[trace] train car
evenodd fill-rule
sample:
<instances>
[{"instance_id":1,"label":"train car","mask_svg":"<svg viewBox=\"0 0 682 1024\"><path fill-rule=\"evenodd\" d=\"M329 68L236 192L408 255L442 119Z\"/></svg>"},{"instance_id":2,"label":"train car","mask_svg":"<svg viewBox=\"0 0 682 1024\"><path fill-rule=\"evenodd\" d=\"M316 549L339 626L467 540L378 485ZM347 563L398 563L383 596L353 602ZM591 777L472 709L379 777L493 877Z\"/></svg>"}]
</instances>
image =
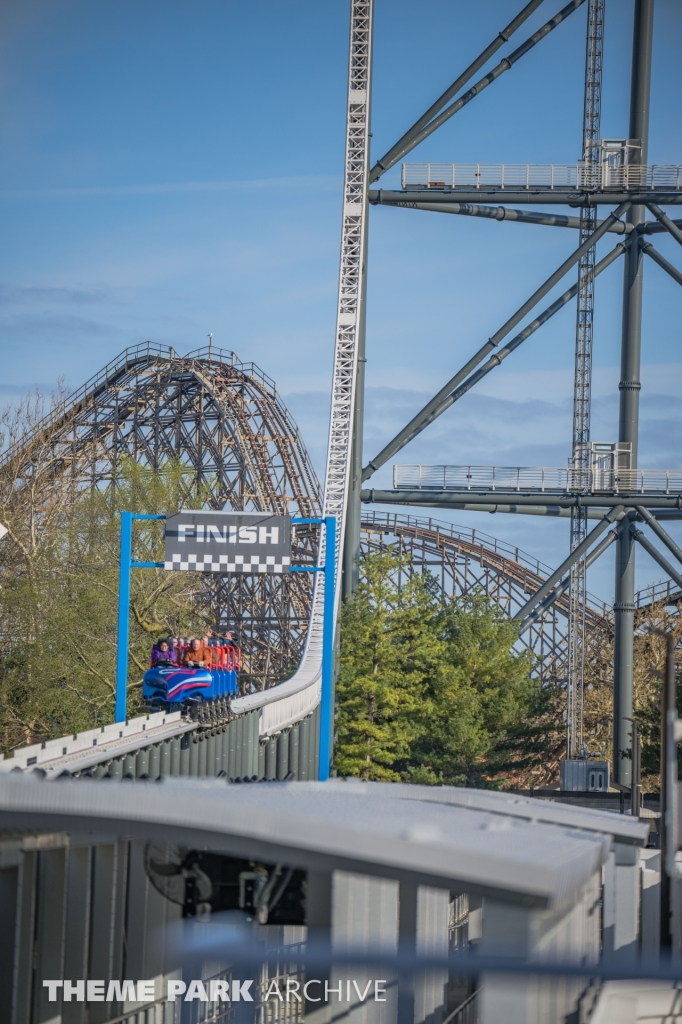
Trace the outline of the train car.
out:
<instances>
[{"instance_id":1,"label":"train car","mask_svg":"<svg viewBox=\"0 0 682 1024\"><path fill-rule=\"evenodd\" d=\"M193 668L181 666L153 666L145 672L143 679L143 699L154 706L205 702L223 698L238 693L238 681L237 676L241 661L241 648L219 642L210 645L211 657L211 667ZM187 645L182 643L177 649L181 657Z\"/></svg>"}]
</instances>

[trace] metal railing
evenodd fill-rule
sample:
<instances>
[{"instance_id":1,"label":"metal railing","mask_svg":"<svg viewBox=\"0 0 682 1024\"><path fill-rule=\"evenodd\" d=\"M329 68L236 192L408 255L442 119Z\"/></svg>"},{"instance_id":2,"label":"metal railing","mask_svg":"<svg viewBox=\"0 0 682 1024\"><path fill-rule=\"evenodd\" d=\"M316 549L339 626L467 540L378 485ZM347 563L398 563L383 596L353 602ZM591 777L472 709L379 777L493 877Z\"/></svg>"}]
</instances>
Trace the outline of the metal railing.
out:
<instances>
[{"instance_id":1,"label":"metal railing","mask_svg":"<svg viewBox=\"0 0 682 1024\"><path fill-rule=\"evenodd\" d=\"M172 347L150 342L126 348L123 352L89 379L77 390L64 398L56 407L51 409L32 429L32 435L38 436L53 425L59 418L75 408L80 407L100 391L118 378L121 373L127 369L131 369L142 361L155 359L168 361L186 359L199 359L206 358L208 354L208 347L198 349L182 358ZM275 394L275 383L252 364L242 364L232 352L213 347L211 351L212 358L226 365L234 366L247 375L256 376L266 389ZM26 445L27 439L21 439L1 453L1 460L3 464L18 455Z\"/></svg>"},{"instance_id":2,"label":"metal railing","mask_svg":"<svg viewBox=\"0 0 682 1024\"><path fill-rule=\"evenodd\" d=\"M682 593L678 585L670 579L666 579L642 588L635 595L635 604L637 608L641 608L658 603L665 600L669 600L676 605L682 597Z\"/></svg>"},{"instance_id":3,"label":"metal railing","mask_svg":"<svg viewBox=\"0 0 682 1024\"><path fill-rule=\"evenodd\" d=\"M443 1020L443 1024L479 1024L480 1020L480 1012L478 996L478 990L473 993Z\"/></svg>"},{"instance_id":4,"label":"metal railing","mask_svg":"<svg viewBox=\"0 0 682 1024\"><path fill-rule=\"evenodd\" d=\"M179 1024L183 1002L168 1002L164 997L154 1002L141 1005L107 1021L106 1024ZM190 1024L196 1024L193 1020ZM215 1018L217 1024L218 1018Z\"/></svg>"},{"instance_id":5,"label":"metal railing","mask_svg":"<svg viewBox=\"0 0 682 1024\"><path fill-rule=\"evenodd\" d=\"M277 954L277 959L264 965L257 989L257 998L254 1015L254 1024L302 1024L305 1018L305 1003L301 994L306 979L305 970L300 961L305 951L305 943L292 943L269 952ZM268 999L268 992L272 992L273 983L277 984L275 990L282 994L282 999L272 994Z\"/></svg>"},{"instance_id":6,"label":"metal railing","mask_svg":"<svg viewBox=\"0 0 682 1024\"><path fill-rule=\"evenodd\" d=\"M578 470L547 467L518 467L419 465L396 464L393 468L393 486L397 489L422 489L431 490L525 492L554 493L662 494L673 495L682 494L682 470L650 469L615 469Z\"/></svg>"},{"instance_id":7,"label":"metal railing","mask_svg":"<svg viewBox=\"0 0 682 1024\"><path fill-rule=\"evenodd\" d=\"M479 549L482 555L487 558L495 556L517 564L521 570L527 570L543 581L553 573L553 568L519 548L477 529L468 529L431 517L424 517L376 511L368 511L363 509L361 522L363 531L375 530L385 535L403 536L408 535L432 535L438 544L446 544L450 541ZM587 593L588 606L605 618L611 614L610 607L593 594Z\"/></svg>"},{"instance_id":8,"label":"metal railing","mask_svg":"<svg viewBox=\"0 0 682 1024\"><path fill-rule=\"evenodd\" d=\"M578 162L574 164L500 164L406 163L402 164L401 183L403 189L419 188L438 189L470 189L491 188L517 190L564 190L625 191L645 189L675 191L682 190L682 165L643 165L629 164L612 167L605 165L594 166Z\"/></svg>"}]
</instances>

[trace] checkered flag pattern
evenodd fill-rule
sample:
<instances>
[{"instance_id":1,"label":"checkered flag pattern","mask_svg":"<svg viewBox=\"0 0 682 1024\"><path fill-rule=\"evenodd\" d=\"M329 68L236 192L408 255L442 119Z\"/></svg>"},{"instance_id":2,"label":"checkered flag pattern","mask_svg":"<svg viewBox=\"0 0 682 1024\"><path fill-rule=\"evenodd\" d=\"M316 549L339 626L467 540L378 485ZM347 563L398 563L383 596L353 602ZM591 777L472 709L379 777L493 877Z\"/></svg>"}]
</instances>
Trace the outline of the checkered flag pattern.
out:
<instances>
[{"instance_id":1,"label":"checkered flag pattern","mask_svg":"<svg viewBox=\"0 0 682 1024\"><path fill-rule=\"evenodd\" d=\"M185 570L224 573L258 573L281 574L289 571L290 561L289 556L282 556L279 561L274 556L254 555L248 556L204 553L200 555L189 553L185 555L174 553L171 561L165 561L164 566L165 570Z\"/></svg>"}]
</instances>

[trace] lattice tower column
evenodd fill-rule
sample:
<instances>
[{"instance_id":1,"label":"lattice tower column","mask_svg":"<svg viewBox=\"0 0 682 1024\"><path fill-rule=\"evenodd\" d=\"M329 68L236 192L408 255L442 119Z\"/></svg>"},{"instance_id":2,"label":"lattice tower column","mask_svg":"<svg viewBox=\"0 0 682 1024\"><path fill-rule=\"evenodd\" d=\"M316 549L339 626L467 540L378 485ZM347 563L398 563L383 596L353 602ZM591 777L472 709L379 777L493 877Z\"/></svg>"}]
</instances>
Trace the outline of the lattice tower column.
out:
<instances>
[{"instance_id":1,"label":"lattice tower column","mask_svg":"<svg viewBox=\"0 0 682 1024\"><path fill-rule=\"evenodd\" d=\"M370 122L370 102L373 12L373 0L351 0L350 44L343 216L336 335L333 372L331 415L324 499L324 514L337 516L337 556L341 553L346 523L353 450L353 437L359 353L362 338L364 307L364 279L363 267L366 249ZM341 590L341 572L337 572L336 603L338 607ZM316 603L320 600L321 586L317 586Z\"/></svg>"},{"instance_id":2,"label":"lattice tower column","mask_svg":"<svg viewBox=\"0 0 682 1024\"><path fill-rule=\"evenodd\" d=\"M589 489L590 453L590 421L595 249L593 245L579 261L574 386L572 455L573 465L573 489L583 491ZM586 565L583 557L571 569L568 650L567 728L567 758L575 758L583 753L582 713L583 707L586 584ZM605 0L589 0L587 26L583 134L584 187L593 188L597 185L600 166L600 126L604 12ZM570 542L571 550L578 546L587 535L587 510L583 508L571 509ZM581 207L580 230L580 244L596 229L596 207Z\"/></svg>"}]
</instances>

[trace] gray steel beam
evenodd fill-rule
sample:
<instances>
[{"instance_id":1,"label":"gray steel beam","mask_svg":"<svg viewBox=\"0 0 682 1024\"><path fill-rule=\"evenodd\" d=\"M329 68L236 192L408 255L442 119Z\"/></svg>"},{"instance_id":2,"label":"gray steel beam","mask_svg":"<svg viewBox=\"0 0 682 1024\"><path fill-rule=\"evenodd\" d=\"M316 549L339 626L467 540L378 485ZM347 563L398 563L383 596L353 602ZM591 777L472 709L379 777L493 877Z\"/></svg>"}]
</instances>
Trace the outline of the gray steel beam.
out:
<instances>
[{"instance_id":1,"label":"gray steel beam","mask_svg":"<svg viewBox=\"0 0 682 1024\"><path fill-rule=\"evenodd\" d=\"M654 234L663 233L667 230L664 225L653 221L646 221L644 224L640 225L639 230L640 234ZM682 220L671 220L671 223L677 227L682 228Z\"/></svg>"},{"instance_id":2,"label":"gray steel beam","mask_svg":"<svg viewBox=\"0 0 682 1024\"><path fill-rule=\"evenodd\" d=\"M682 511L682 495L592 495L533 493L525 493L498 491L461 491L429 489L401 489L385 490L372 488L361 491L362 501L366 503L428 505L432 507L460 507L476 504L488 507L497 505L532 506L558 507L567 509L580 506L596 508L607 508L619 505L634 509L641 506L657 510L662 509Z\"/></svg>"},{"instance_id":3,"label":"gray steel beam","mask_svg":"<svg viewBox=\"0 0 682 1024\"><path fill-rule=\"evenodd\" d=\"M614 608L614 709L613 758L615 782L630 787L632 774L632 762L622 753L631 747L632 716L635 559L633 539L629 530L622 529L619 534L616 561L616 582ZM638 449L643 269L642 252L639 246L629 246L624 270L618 441L630 443L632 454L631 468L637 468ZM639 140L640 148L635 150L630 162L646 166L648 149L652 41L654 0L635 0L629 126L628 139ZM645 222L645 206L634 200L626 220L638 229Z\"/></svg>"},{"instance_id":4,"label":"gray steel beam","mask_svg":"<svg viewBox=\"0 0 682 1024\"><path fill-rule=\"evenodd\" d=\"M630 527L632 535L675 583L682 589L682 575L671 564L665 557L651 542L642 531L633 526Z\"/></svg>"},{"instance_id":5,"label":"gray steel beam","mask_svg":"<svg viewBox=\"0 0 682 1024\"><path fill-rule=\"evenodd\" d=\"M400 201L400 202L382 204L400 208L406 208L418 210L484 218L499 221L507 221L538 225L579 229L581 218L567 215L513 209L505 206L492 206L468 203L437 203ZM619 221L609 227L609 233L625 234L633 230L631 226ZM603 221L597 221L596 226L600 226Z\"/></svg>"},{"instance_id":6,"label":"gray steel beam","mask_svg":"<svg viewBox=\"0 0 682 1024\"><path fill-rule=\"evenodd\" d=\"M564 293L506 345L493 355L461 385L449 396L442 402L433 418L441 414L462 397L485 376L517 348L554 315L576 296L578 289L577 283ZM621 242L601 261L594 267L594 277L598 275L615 261L627 249L627 243Z\"/></svg>"},{"instance_id":7,"label":"gray steel beam","mask_svg":"<svg viewBox=\"0 0 682 1024\"><path fill-rule=\"evenodd\" d=\"M651 258L674 279L677 283L682 285L682 273L676 268L661 254L656 250L652 244L641 239L639 240L639 248Z\"/></svg>"},{"instance_id":8,"label":"gray steel beam","mask_svg":"<svg viewBox=\"0 0 682 1024\"><path fill-rule=\"evenodd\" d=\"M405 145L397 144L393 156L386 166L381 167L377 164L370 174L370 182L372 182L428 137L503 74L512 68L515 63L568 17L586 1L584 0L573 0L508 56L504 58L487 74L458 99L439 113L417 132L413 134ZM388 155L381 160L382 165L388 159Z\"/></svg>"},{"instance_id":9,"label":"gray steel beam","mask_svg":"<svg viewBox=\"0 0 682 1024\"><path fill-rule=\"evenodd\" d=\"M680 563L682 563L682 550L657 521L655 517L644 507L638 507L637 510L642 519L649 525L652 530L667 547Z\"/></svg>"},{"instance_id":10,"label":"gray steel beam","mask_svg":"<svg viewBox=\"0 0 682 1024\"><path fill-rule=\"evenodd\" d=\"M672 190L666 193L653 190L645 192L589 192L544 188L518 189L489 186L474 189L438 190L425 188L419 189L369 190L368 200L371 205L395 205L399 203L415 204L419 202L429 204L433 203L444 204L475 203L495 201L528 205L543 204L568 206L574 208L585 206L612 205L627 202L640 205L655 201L659 205L682 205L682 190Z\"/></svg>"},{"instance_id":11,"label":"gray steel beam","mask_svg":"<svg viewBox=\"0 0 682 1024\"><path fill-rule=\"evenodd\" d=\"M440 413L442 404L458 386L560 280L601 237L607 232L609 228L631 205L627 202L620 205L564 262L472 357L397 435L367 465L361 474L363 482L433 421Z\"/></svg>"},{"instance_id":12,"label":"gray steel beam","mask_svg":"<svg viewBox=\"0 0 682 1024\"><path fill-rule=\"evenodd\" d=\"M443 507L454 508L458 511L468 511L481 512L489 514L517 514L543 516L558 518L570 518L570 509L562 508L555 506L518 506L514 504L498 504L490 505L465 502L443 506L428 500L400 502L398 504L407 504L422 508L438 508ZM587 510L588 519L600 520L604 513L596 508ZM681 519L682 513L678 513ZM362 494L371 493L366 491Z\"/></svg>"},{"instance_id":13,"label":"gray steel beam","mask_svg":"<svg viewBox=\"0 0 682 1024\"><path fill-rule=\"evenodd\" d=\"M624 510L623 505L619 505L610 510L597 526L587 535L581 543L572 550L564 561L559 567L545 582L519 611L513 616L514 620L523 621L526 617L561 580L571 567L592 545L601 535L619 516Z\"/></svg>"},{"instance_id":14,"label":"gray steel beam","mask_svg":"<svg viewBox=\"0 0 682 1024\"><path fill-rule=\"evenodd\" d=\"M528 18L543 0L531 0L505 29L501 31L476 59L414 124L382 158L375 163L369 174L369 183L373 182L394 165L418 143L413 141L432 119L459 91Z\"/></svg>"},{"instance_id":15,"label":"gray steel beam","mask_svg":"<svg viewBox=\"0 0 682 1024\"><path fill-rule=\"evenodd\" d=\"M540 603L521 623L519 629L519 634L523 633L533 622L537 621L548 608L570 588L571 577L569 573L554 590L549 593ZM617 531L612 529L588 555L585 561L586 569L596 561L610 546L617 538Z\"/></svg>"},{"instance_id":16,"label":"gray steel beam","mask_svg":"<svg viewBox=\"0 0 682 1024\"><path fill-rule=\"evenodd\" d=\"M654 215L664 229L668 231L677 242L682 246L682 231L679 224L671 220L655 203L650 202L646 204L648 208Z\"/></svg>"}]
</instances>

